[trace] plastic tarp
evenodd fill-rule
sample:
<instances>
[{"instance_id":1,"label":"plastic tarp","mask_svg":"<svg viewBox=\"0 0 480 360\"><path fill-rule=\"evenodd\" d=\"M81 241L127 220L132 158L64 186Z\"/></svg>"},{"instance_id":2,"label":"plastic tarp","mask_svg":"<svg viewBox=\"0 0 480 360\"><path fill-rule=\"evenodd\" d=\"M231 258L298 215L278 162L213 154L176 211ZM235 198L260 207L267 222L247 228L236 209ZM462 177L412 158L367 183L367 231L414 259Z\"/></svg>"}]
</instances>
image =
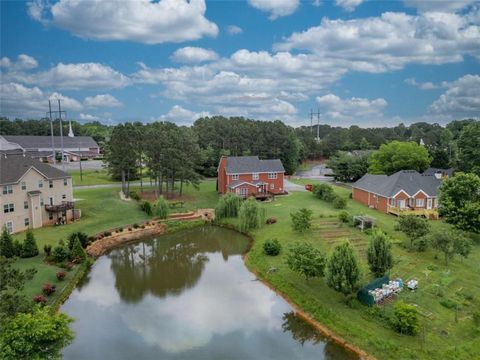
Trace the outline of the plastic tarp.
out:
<instances>
[{"instance_id":1,"label":"plastic tarp","mask_svg":"<svg viewBox=\"0 0 480 360\"><path fill-rule=\"evenodd\" d=\"M389 282L389 277L390 276L386 275L384 277L378 278L373 281L358 291L357 296L358 300L364 304L369 305L374 305L374 300L373 296L368 293L368 291L373 290L377 288L381 288L384 284L388 284Z\"/></svg>"}]
</instances>

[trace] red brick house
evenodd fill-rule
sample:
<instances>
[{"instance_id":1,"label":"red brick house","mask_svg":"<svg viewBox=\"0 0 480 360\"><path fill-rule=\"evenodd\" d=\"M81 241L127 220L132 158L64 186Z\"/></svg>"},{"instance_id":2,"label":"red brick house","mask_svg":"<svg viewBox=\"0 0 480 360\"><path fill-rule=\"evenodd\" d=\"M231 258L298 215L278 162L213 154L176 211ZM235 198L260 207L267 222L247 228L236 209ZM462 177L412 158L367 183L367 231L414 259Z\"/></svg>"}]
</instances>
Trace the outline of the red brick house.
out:
<instances>
[{"instance_id":1,"label":"red brick house","mask_svg":"<svg viewBox=\"0 0 480 360\"><path fill-rule=\"evenodd\" d=\"M233 192L240 196L245 197L252 196L263 198L271 195L282 194L285 192L284 187L284 176L285 170L281 161L277 159L267 160L261 160L256 156L246 156L232 157L222 156L217 169L217 188L218 192L224 194L228 192Z\"/></svg>"},{"instance_id":2,"label":"red brick house","mask_svg":"<svg viewBox=\"0 0 480 360\"><path fill-rule=\"evenodd\" d=\"M438 205L437 193L442 180L433 175L429 175L421 174L413 170L403 170L389 176L385 175L375 175L367 174L352 185L352 198L355 200L380 211L397 215L411 214L420 215L428 217L438 217L437 209Z\"/></svg>"}]
</instances>

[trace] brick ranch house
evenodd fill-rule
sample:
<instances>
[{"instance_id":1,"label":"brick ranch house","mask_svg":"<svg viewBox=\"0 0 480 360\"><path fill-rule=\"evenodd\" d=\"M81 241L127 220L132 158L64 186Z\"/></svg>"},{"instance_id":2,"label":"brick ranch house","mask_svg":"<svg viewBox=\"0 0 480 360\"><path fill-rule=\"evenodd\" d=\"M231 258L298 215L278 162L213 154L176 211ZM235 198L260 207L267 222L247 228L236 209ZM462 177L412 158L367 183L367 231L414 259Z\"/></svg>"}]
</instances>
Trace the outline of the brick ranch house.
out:
<instances>
[{"instance_id":1,"label":"brick ranch house","mask_svg":"<svg viewBox=\"0 0 480 360\"><path fill-rule=\"evenodd\" d=\"M233 192L242 197L254 196L258 198L265 198L274 195L285 193L284 186L284 176L285 170L281 161L277 159L265 160L260 160L258 156L244 156L232 157L222 156L217 169L217 189L219 193L224 194L228 192Z\"/></svg>"},{"instance_id":2,"label":"brick ranch house","mask_svg":"<svg viewBox=\"0 0 480 360\"><path fill-rule=\"evenodd\" d=\"M353 199L379 211L386 213L394 214L398 216L408 214L424 216L428 218L438 218L438 214L437 210L438 204L437 193L442 181L438 176L432 175L421 174L413 170L403 170L389 176L385 175L378 175L366 174L360 179L352 185L352 197Z\"/></svg>"}]
</instances>

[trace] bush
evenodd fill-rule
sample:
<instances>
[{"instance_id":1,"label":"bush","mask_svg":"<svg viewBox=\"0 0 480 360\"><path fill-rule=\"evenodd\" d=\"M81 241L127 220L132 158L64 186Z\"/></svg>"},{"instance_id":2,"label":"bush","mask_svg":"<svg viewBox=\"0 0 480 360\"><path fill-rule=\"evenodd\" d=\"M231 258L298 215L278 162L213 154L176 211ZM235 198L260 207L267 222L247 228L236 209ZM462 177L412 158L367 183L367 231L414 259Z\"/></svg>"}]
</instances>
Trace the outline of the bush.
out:
<instances>
[{"instance_id":1,"label":"bush","mask_svg":"<svg viewBox=\"0 0 480 360\"><path fill-rule=\"evenodd\" d=\"M86 233L82 232L72 232L68 237L68 248L71 249L72 249L74 243L76 238L78 238L80 242L82 247L85 248L87 247L89 241L89 237Z\"/></svg>"},{"instance_id":2,"label":"bush","mask_svg":"<svg viewBox=\"0 0 480 360\"><path fill-rule=\"evenodd\" d=\"M49 283L45 283L42 287L42 291L44 295L49 296L55 292L56 290L56 286Z\"/></svg>"},{"instance_id":3,"label":"bush","mask_svg":"<svg viewBox=\"0 0 480 360\"><path fill-rule=\"evenodd\" d=\"M105 231L103 234L104 237L112 236L110 235L112 234L111 231Z\"/></svg>"},{"instance_id":4,"label":"bush","mask_svg":"<svg viewBox=\"0 0 480 360\"><path fill-rule=\"evenodd\" d=\"M140 227L139 224L135 223L132 225L134 229L136 229Z\"/></svg>"},{"instance_id":5,"label":"bush","mask_svg":"<svg viewBox=\"0 0 480 360\"><path fill-rule=\"evenodd\" d=\"M444 299L440 300L440 304L446 308L449 309L453 309L457 307L458 305L459 304L455 301L451 299L447 298L448 299Z\"/></svg>"},{"instance_id":6,"label":"bush","mask_svg":"<svg viewBox=\"0 0 480 360\"><path fill-rule=\"evenodd\" d=\"M275 224L277 221L277 219L273 217L270 218L269 217L266 221L266 224Z\"/></svg>"},{"instance_id":7,"label":"bush","mask_svg":"<svg viewBox=\"0 0 480 360\"><path fill-rule=\"evenodd\" d=\"M415 250L419 252L425 252L428 247L429 241L428 243L428 239L425 235L424 237L421 237L415 240L414 241L413 245Z\"/></svg>"},{"instance_id":8,"label":"bush","mask_svg":"<svg viewBox=\"0 0 480 360\"><path fill-rule=\"evenodd\" d=\"M61 245L57 245L53 250L53 251L52 255L55 262L60 263L64 261L68 258L68 253L67 249L63 246Z\"/></svg>"},{"instance_id":9,"label":"bush","mask_svg":"<svg viewBox=\"0 0 480 360\"><path fill-rule=\"evenodd\" d=\"M36 295L33 297L33 301L38 304L46 304L47 300L45 296L43 295Z\"/></svg>"},{"instance_id":10,"label":"bush","mask_svg":"<svg viewBox=\"0 0 480 360\"><path fill-rule=\"evenodd\" d=\"M152 216L153 212L151 204L149 201L144 201L140 206L141 210L145 212L148 216Z\"/></svg>"},{"instance_id":11,"label":"bush","mask_svg":"<svg viewBox=\"0 0 480 360\"><path fill-rule=\"evenodd\" d=\"M417 334L419 327L419 323L418 312L416 307L405 303L401 301L395 305L394 310L394 317L392 321L392 325L396 331L402 334L413 335Z\"/></svg>"},{"instance_id":12,"label":"bush","mask_svg":"<svg viewBox=\"0 0 480 360\"><path fill-rule=\"evenodd\" d=\"M318 184L314 184L312 189L312 193L318 198L322 200L330 202L333 198L335 196L334 192L333 187L328 184L324 183L320 183Z\"/></svg>"},{"instance_id":13,"label":"bush","mask_svg":"<svg viewBox=\"0 0 480 360\"><path fill-rule=\"evenodd\" d=\"M67 274L63 271L60 271L56 273L56 277L59 281L63 281L65 279L66 275Z\"/></svg>"},{"instance_id":14,"label":"bush","mask_svg":"<svg viewBox=\"0 0 480 360\"><path fill-rule=\"evenodd\" d=\"M81 245L81 244L78 238L76 238L76 239L71 250L70 249L69 256L70 260L76 262L81 263L86 260L86 255L85 251Z\"/></svg>"},{"instance_id":15,"label":"bush","mask_svg":"<svg viewBox=\"0 0 480 360\"><path fill-rule=\"evenodd\" d=\"M292 222L292 227L294 231L301 232L307 231L311 226L311 221L313 212L309 209L303 208L295 212L290 214Z\"/></svg>"},{"instance_id":16,"label":"bush","mask_svg":"<svg viewBox=\"0 0 480 360\"><path fill-rule=\"evenodd\" d=\"M167 202L164 198L163 196L160 196L157 201L154 208L154 214L161 219L166 219L168 216L169 211L169 207Z\"/></svg>"},{"instance_id":17,"label":"bush","mask_svg":"<svg viewBox=\"0 0 480 360\"><path fill-rule=\"evenodd\" d=\"M22 250L21 257L24 258L28 258L38 256L39 252L33 233L30 229L28 231L27 229L26 237L22 246Z\"/></svg>"},{"instance_id":18,"label":"bush","mask_svg":"<svg viewBox=\"0 0 480 360\"><path fill-rule=\"evenodd\" d=\"M47 244L45 244L43 249L44 249L45 256L49 257L51 255L52 247L51 245Z\"/></svg>"},{"instance_id":19,"label":"bush","mask_svg":"<svg viewBox=\"0 0 480 360\"><path fill-rule=\"evenodd\" d=\"M335 196L332 203L334 208L337 209L345 209L347 205L347 200L344 198L339 196Z\"/></svg>"},{"instance_id":20,"label":"bush","mask_svg":"<svg viewBox=\"0 0 480 360\"><path fill-rule=\"evenodd\" d=\"M339 221L343 223L347 223L349 222L351 217L349 213L346 211L341 211L338 215L338 217Z\"/></svg>"},{"instance_id":21,"label":"bush","mask_svg":"<svg viewBox=\"0 0 480 360\"><path fill-rule=\"evenodd\" d=\"M231 217L237 217L238 215L242 200L241 198L233 193L227 193L220 198L215 208L215 218L219 219Z\"/></svg>"},{"instance_id":22,"label":"bush","mask_svg":"<svg viewBox=\"0 0 480 360\"><path fill-rule=\"evenodd\" d=\"M297 243L291 247L287 256L287 264L291 270L305 276L306 280L311 278L324 276L326 261L326 256L319 250L315 248L309 243Z\"/></svg>"},{"instance_id":23,"label":"bush","mask_svg":"<svg viewBox=\"0 0 480 360\"><path fill-rule=\"evenodd\" d=\"M281 245L277 239L268 239L270 240L266 240L263 245L263 250L266 255L272 256L276 256L280 253L281 249Z\"/></svg>"},{"instance_id":24,"label":"bush","mask_svg":"<svg viewBox=\"0 0 480 360\"><path fill-rule=\"evenodd\" d=\"M16 256L21 257L22 255L23 250L23 246L21 242L19 240L15 239L12 244L13 246L13 250L14 256Z\"/></svg>"},{"instance_id":25,"label":"bush","mask_svg":"<svg viewBox=\"0 0 480 360\"><path fill-rule=\"evenodd\" d=\"M130 191L129 193L129 197L133 199L134 200L139 201L140 199L140 198L139 194L135 191Z\"/></svg>"}]
</instances>

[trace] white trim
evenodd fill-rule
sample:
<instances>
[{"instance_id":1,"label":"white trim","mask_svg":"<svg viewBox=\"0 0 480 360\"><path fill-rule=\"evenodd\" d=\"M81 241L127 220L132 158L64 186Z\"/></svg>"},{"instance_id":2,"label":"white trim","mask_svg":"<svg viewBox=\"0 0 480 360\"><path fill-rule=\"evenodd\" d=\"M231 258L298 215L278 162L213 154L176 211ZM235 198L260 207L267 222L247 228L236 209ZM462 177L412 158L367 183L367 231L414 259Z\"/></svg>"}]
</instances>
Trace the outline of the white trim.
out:
<instances>
[{"instance_id":1,"label":"white trim","mask_svg":"<svg viewBox=\"0 0 480 360\"><path fill-rule=\"evenodd\" d=\"M409 196L411 195L409 194L404 190L402 189L400 190L395 194L392 196L394 198L399 194L402 192L406 194L406 196L407 194L409 198L413 196Z\"/></svg>"},{"instance_id":2,"label":"white trim","mask_svg":"<svg viewBox=\"0 0 480 360\"><path fill-rule=\"evenodd\" d=\"M243 175L248 174L246 175L256 173L261 174L265 174L272 173L272 171L258 171L255 172L251 171L253 172L237 173L228 173L226 172L227 175L236 174ZM285 173L285 171L273 171L279 174L281 173Z\"/></svg>"},{"instance_id":3,"label":"white trim","mask_svg":"<svg viewBox=\"0 0 480 360\"><path fill-rule=\"evenodd\" d=\"M244 184L248 184L252 186L256 186L255 187L258 185L248 182L249 181L244 181L240 183L235 185L236 186L227 186L229 187L233 189L234 189L239 186Z\"/></svg>"},{"instance_id":4,"label":"white trim","mask_svg":"<svg viewBox=\"0 0 480 360\"><path fill-rule=\"evenodd\" d=\"M427 196L428 197L430 197L429 194L428 194L424 191L421 189L419 190L414 194L411 196L414 197L420 192L421 192Z\"/></svg>"}]
</instances>

